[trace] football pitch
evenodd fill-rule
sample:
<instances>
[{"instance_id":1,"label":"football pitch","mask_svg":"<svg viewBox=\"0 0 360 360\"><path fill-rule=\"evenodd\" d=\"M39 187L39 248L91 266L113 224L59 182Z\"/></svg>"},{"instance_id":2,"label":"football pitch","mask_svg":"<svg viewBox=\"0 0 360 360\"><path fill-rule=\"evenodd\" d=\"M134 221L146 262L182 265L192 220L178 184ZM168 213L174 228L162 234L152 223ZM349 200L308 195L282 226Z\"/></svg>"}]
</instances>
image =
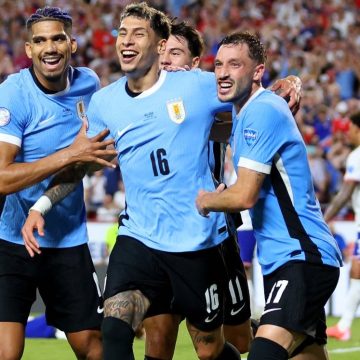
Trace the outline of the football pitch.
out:
<instances>
[{"instance_id":1,"label":"football pitch","mask_svg":"<svg viewBox=\"0 0 360 360\"><path fill-rule=\"evenodd\" d=\"M26 339L25 351L23 357L24 360L74 360L75 358L68 344L65 340L49 339ZM360 360L360 318L357 318L354 322L352 329L352 340L344 342L329 339L328 345L329 355L331 360ZM176 352L175 350L174 360L195 360L197 357L192 347L191 341L188 334L184 323L182 323L177 342ZM135 340L134 347L136 360L144 360L144 341L139 340ZM328 325L334 324L337 319L333 318L328 318ZM246 355L242 355L242 359L246 359Z\"/></svg>"}]
</instances>

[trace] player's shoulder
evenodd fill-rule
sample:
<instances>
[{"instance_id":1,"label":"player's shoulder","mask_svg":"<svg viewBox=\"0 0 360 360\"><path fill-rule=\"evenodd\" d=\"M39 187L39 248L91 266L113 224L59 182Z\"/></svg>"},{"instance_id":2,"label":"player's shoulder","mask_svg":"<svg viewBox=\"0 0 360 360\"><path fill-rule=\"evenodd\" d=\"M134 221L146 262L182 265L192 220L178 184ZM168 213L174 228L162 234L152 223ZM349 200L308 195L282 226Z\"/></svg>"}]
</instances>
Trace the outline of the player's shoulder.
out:
<instances>
[{"instance_id":1,"label":"player's shoulder","mask_svg":"<svg viewBox=\"0 0 360 360\"><path fill-rule=\"evenodd\" d=\"M73 78L76 79L80 78L81 79L93 80L94 82L99 83L100 81L98 75L91 69L87 67L73 67L75 68L71 68Z\"/></svg>"},{"instance_id":2,"label":"player's shoulder","mask_svg":"<svg viewBox=\"0 0 360 360\"><path fill-rule=\"evenodd\" d=\"M124 90L123 94L127 93L125 91L126 77L124 76L122 77L121 77L117 80L103 87L94 94L93 97L94 99L98 99L106 97L113 96L114 96L115 91L117 98L122 94L121 90L119 93L119 89L123 89Z\"/></svg>"},{"instance_id":3,"label":"player's shoulder","mask_svg":"<svg viewBox=\"0 0 360 360\"><path fill-rule=\"evenodd\" d=\"M267 115L265 116L269 117L273 117L276 115L289 115L289 109L287 104L285 100L271 91L264 88L261 93L252 100L251 99L247 107L247 113Z\"/></svg>"},{"instance_id":4,"label":"player's shoulder","mask_svg":"<svg viewBox=\"0 0 360 360\"><path fill-rule=\"evenodd\" d=\"M212 72L203 71L200 69L194 69L187 71L183 71L167 72L167 76L171 79L175 79L173 78L179 79L185 82L188 82L196 80L197 81L214 81L215 77L214 73Z\"/></svg>"},{"instance_id":5,"label":"player's shoulder","mask_svg":"<svg viewBox=\"0 0 360 360\"><path fill-rule=\"evenodd\" d=\"M11 74L0 84L0 88L3 92L5 90L3 89L9 90L13 89L17 91L22 88L27 79L27 74L30 75L29 70L27 69L23 69L19 71L19 72Z\"/></svg>"}]
</instances>

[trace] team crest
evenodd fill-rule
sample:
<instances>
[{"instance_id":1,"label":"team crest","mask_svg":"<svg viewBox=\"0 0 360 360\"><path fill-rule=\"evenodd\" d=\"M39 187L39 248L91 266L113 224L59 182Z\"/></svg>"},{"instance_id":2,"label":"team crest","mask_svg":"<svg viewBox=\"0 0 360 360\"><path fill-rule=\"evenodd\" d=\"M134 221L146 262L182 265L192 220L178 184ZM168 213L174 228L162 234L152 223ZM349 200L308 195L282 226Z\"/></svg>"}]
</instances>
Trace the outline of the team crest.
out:
<instances>
[{"instance_id":1,"label":"team crest","mask_svg":"<svg viewBox=\"0 0 360 360\"><path fill-rule=\"evenodd\" d=\"M258 132L259 131L255 130L249 128L247 128L243 130L244 138L246 142L249 146L252 146L257 140L258 136Z\"/></svg>"},{"instance_id":2,"label":"team crest","mask_svg":"<svg viewBox=\"0 0 360 360\"><path fill-rule=\"evenodd\" d=\"M175 99L177 100L172 100L167 102L167 108L170 119L174 122L178 124L182 123L185 119L185 110L183 102L181 99Z\"/></svg>"},{"instance_id":3,"label":"team crest","mask_svg":"<svg viewBox=\"0 0 360 360\"><path fill-rule=\"evenodd\" d=\"M77 113L80 119L82 120L86 119L86 114L84 101L82 100L81 100L76 103Z\"/></svg>"},{"instance_id":4,"label":"team crest","mask_svg":"<svg viewBox=\"0 0 360 360\"><path fill-rule=\"evenodd\" d=\"M3 107L1 107L0 110L0 126L4 126L8 124L10 121L10 114L9 110Z\"/></svg>"}]
</instances>

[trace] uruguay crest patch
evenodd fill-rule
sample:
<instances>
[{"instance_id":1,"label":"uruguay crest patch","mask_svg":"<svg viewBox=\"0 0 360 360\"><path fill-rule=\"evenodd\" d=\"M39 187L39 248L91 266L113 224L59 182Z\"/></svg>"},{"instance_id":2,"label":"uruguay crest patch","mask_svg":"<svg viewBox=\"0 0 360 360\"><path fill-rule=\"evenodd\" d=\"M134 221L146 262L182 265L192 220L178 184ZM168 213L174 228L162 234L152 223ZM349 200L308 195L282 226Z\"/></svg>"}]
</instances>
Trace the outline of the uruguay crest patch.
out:
<instances>
[{"instance_id":1,"label":"uruguay crest patch","mask_svg":"<svg viewBox=\"0 0 360 360\"><path fill-rule=\"evenodd\" d=\"M252 146L257 140L258 136L258 132L259 131L255 130L249 128L247 128L243 130L244 138L248 146Z\"/></svg>"},{"instance_id":2,"label":"uruguay crest patch","mask_svg":"<svg viewBox=\"0 0 360 360\"><path fill-rule=\"evenodd\" d=\"M185 119L185 110L184 105L182 99L174 99L176 100L171 100L167 102L167 108L170 119L174 122L178 124L182 123Z\"/></svg>"}]
</instances>

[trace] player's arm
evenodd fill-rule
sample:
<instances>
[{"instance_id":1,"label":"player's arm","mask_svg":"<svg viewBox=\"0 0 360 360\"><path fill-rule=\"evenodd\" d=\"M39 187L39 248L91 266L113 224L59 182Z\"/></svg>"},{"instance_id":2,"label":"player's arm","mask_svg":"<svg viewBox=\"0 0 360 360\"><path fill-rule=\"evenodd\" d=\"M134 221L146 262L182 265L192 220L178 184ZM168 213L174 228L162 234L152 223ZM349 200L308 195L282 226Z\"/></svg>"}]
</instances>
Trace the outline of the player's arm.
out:
<instances>
[{"instance_id":1,"label":"player's arm","mask_svg":"<svg viewBox=\"0 0 360 360\"><path fill-rule=\"evenodd\" d=\"M293 75L291 75L285 78L277 80L271 87L270 90L274 91L280 96L284 98L288 103L289 107L293 114L295 116L299 109L302 95L302 82L300 78Z\"/></svg>"},{"instance_id":2,"label":"player's arm","mask_svg":"<svg viewBox=\"0 0 360 360\"><path fill-rule=\"evenodd\" d=\"M254 206L258 199L262 185L266 176L266 174L242 167L238 167L237 180L233 185L225 189L223 183L215 192L209 192L202 190L199 191L196 201L196 205L200 215L207 216L210 211L223 212L237 212L251 208Z\"/></svg>"},{"instance_id":3,"label":"player's arm","mask_svg":"<svg viewBox=\"0 0 360 360\"><path fill-rule=\"evenodd\" d=\"M23 226L21 231L25 246L31 257L35 256L35 253L40 254L41 252L39 244L34 235L34 231L37 230L39 236L44 236L44 230L45 224L44 215L50 211L54 205L61 201L75 189L82 180L86 173L90 171L96 171L103 167L99 164L95 163L96 164L77 164L63 169L54 176L47 189L44 193L29 210L28 216ZM106 156L107 161L112 161L114 157L113 155Z\"/></svg>"},{"instance_id":4,"label":"player's arm","mask_svg":"<svg viewBox=\"0 0 360 360\"><path fill-rule=\"evenodd\" d=\"M113 140L104 140L109 133L109 130L104 130L92 138L87 138L86 133L86 125L84 124L76 138L70 146L59 151L51 155L30 163L19 163L14 161L20 150L18 146L5 142L0 142L0 196L16 192L33 185L43 180L52 174L70 165L78 163L96 163L103 166L109 166L113 167L113 164L105 159L106 156L115 156L117 151L107 149L108 145L113 144Z\"/></svg>"},{"instance_id":5,"label":"player's arm","mask_svg":"<svg viewBox=\"0 0 360 360\"><path fill-rule=\"evenodd\" d=\"M333 199L326 209L324 214L324 218L326 222L330 221L343 207L350 199L356 187L359 183L353 180L345 180L342 184L340 190L336 196Z\"/></svg>"}]
</instances>

